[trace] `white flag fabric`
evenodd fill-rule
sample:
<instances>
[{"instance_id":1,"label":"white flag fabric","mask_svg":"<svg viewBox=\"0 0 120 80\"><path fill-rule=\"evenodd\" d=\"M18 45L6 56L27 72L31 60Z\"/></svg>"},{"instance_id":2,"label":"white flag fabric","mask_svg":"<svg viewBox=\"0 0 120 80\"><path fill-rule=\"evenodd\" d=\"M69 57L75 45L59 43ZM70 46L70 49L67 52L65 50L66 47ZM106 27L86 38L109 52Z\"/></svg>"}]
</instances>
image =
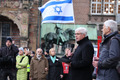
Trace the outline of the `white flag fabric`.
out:
<instances>
[{"instance_id":1,"label":"white flag fabric","mask_svg":"<svg viewBox=\"0 0 120 80\"><path fill-rule=\"evenodd\" d=\"M72 0L67 0L53 1L49 0L51 1L49 1L42 6L43 7L39 7L37 8L41 11L43 20L42 19L42 23L74 23L74 15L73 8L73 4Z\"/></svg>"}]
</instances>

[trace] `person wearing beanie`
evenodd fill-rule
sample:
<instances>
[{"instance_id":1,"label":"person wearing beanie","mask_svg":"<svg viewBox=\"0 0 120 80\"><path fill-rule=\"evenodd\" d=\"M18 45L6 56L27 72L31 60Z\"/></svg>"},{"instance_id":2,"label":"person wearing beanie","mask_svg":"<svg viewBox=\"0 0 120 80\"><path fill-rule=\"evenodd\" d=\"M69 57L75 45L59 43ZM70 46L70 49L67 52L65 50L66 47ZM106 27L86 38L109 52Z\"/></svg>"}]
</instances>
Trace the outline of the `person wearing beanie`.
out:
<instances>
[{"instance_id":1,"label":"person wearing beanie","mask_svg":"<svg viewBox=\"0 0 120 80\"><path fill-rule=\"evenodd\" d=\"M8 40L12 43L12 37L11 39L10 37L6 39L6 43Z\"/></svg>"},{"instance_id":2,"label":"person wearing beanie","mask_svg":"<svg viewBox=\"0 0 120 80\"><path fill-rule=\"evenodd\" d=\"M27 80L27 65L29 62L29 61L28 57L24 55L24 50L21 46L19 49L19 53L17 54L20 54L16 57L16 61L17 75L17 80Z\"/></svg>"},{"instance_id":3,"label":"person wearing beanie","mask_svg":"<svg viewBox=\"0 0 120 80\"><path fill-rule=\"evenodd\" d=\"M13 42L12 38L7 38L6 41L6 46L1 48L0 49L0 74L1 72L0 76L0 80L6 80L7 78L8 75L10 79L11 80L16 80L16 56L19 50L18 50L17 46L16 46L11 42Z\"/></svg>"}]
</instances>

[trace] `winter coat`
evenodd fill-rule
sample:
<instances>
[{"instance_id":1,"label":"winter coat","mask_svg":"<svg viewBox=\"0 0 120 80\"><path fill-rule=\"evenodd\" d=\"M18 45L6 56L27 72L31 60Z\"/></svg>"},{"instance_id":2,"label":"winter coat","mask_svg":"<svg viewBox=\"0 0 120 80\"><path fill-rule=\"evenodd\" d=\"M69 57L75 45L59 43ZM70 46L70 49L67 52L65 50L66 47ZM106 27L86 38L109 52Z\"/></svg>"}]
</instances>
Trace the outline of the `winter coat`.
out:
<instances>
[{"instance_id":1,"label":"winter coat","mask_svg":"<svg viewBox=\"0 0 120 80\"><path fill-rule=\"evenodd\" d=\"M29 61L28 57L24 55L22 56L18 55L16 58L16 64L17 62L16 67L18 69L17 72L17 80L27 80L27 65ZM21 63L20 60L21 62L22 57L24 57Z\"/></svg>"},{"instance_id":2,"label":"winter coat","mask_svg":"<svg viewBox=\"0 0 120 80\"><path fill-rule=\"evenodd\" d=\"M98 74L97 72L98 76L97 74L97 80L120 80L120 77L119 79L118 74L116 68L116 67L118 63L118 59L120 59L120 44L117 39L112 38L115 37L116 37L120 39L120 34L119 36L118 32L114 32L112 33L108 34L110 35L105 36L105 38L103 42L101 43L100 50L100 55L98 65Z\"/></svg>"},{"instance_id":3,"label":"winter coat","mask_svg":"<svg viewBox=\"0 0 120 80\"><path fill-rule=\"evenodd\" d=\"M0 50L0 68L3 69L16 69L16 56L19 51L17 47L17 45L16 47L13 43L8 49L7 45L6 47L2 47Z\"/></svg>"},{"instance_id":4,"label":"winter coat","mask_svg":"<svg viewBox=\"0 0 120 80\"><path fill-rule=\"evenodd\" d=\"M48 61L49 65L48 78L47 80L60 80L61 79L60 76L62 73L62 63L56 60L60 59L58 58L57 56L54 64L49 56Z\"/></svg>"},{"instance_id":5,"label":"winter coat","mask_svg":"<svg viewBox=\"0 0 120 80\"><path fill-rule=\"evenodd\" d=\"M39 61L36 57L33 57L30 64L30 78L32 78L32 80L46 80L46 79L48 72L49 71L45 71L45 68L49 69L48 68L48 61L43 54L42 56Z\"/></svg>"},{"instance_id":6,"label":"winter coat","mask_svg":"<svg viewBox=\"0 0 120 80\"><path fill-rule=\"evenodd\" d=\"M72 58L71 63L72 78L72 80L92 80L92 62L94 51L93 46L89 39L87 38L89 37L86 37L84 38L76 43L78 43L78 46L75 51Z\"/></svg>"}]
</instances>

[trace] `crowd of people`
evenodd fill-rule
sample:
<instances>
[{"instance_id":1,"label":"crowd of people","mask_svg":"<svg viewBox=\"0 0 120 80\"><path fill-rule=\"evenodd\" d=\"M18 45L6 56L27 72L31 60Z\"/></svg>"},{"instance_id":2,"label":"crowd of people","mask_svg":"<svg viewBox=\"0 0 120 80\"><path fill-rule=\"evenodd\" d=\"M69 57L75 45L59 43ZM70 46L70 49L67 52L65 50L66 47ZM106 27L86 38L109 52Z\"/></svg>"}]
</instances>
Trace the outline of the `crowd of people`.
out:
<instances>
[{"instance_id":1,"label":"crowd of people","mask_svg":"<svg viewBox=\"0 0 120 80\"><path fill-rule=\"evenodd\" d=\"M114 21L112 20L108 20L104 22L103 28L102 30L104 38L102 43L101 44L99 56L101 57L94 57L94 49L92 44L87 35L87 31L86 28L81 27L76 29L75 32L75 39L78 45L76 46L74 53L73 51L72 53L70 48L66 48L65 51L65 55L62 57L61 58L57 56L54 48L51 48L49 51L45 52L40 48L37 48L36 52L32 51L28 51L30 50L26 47L23 48L23 47L18 48L12 40L11 38L7 38L6 41L6 46L1 48L0 49L0 80L7 80L8 76L10 79L11 80L92 80L92 78L93 66L98 68L97 72L97 76L96 80L120 80L120 73L118 72L118 68L116 68L120 59L120 41L119 43L120 35L118 31L117 23Z\"/></svg>"}]
</instances>

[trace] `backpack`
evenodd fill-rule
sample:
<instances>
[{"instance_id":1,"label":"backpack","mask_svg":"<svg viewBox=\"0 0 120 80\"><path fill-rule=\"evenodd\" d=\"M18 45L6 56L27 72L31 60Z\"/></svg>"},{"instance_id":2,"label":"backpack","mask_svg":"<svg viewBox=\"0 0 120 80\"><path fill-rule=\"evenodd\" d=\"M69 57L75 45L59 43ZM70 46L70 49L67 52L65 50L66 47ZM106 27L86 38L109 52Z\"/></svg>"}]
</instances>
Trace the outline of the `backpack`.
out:
<instances>
[{"instance_id":1,"label":"backpack","mask_svg":"<svg viewBox=\"0 0 120 80\"><path fill-rule=\"evenodd\" d=\"M119 75L120 75L120 58L116 67L116 69ZM111 38L111 41L113 39L117 39L119 42L119 47L120 45L120 39L114 36L114 37ZM109 44L110 46L110 43Z\"/></svg>"}]
</instances>

